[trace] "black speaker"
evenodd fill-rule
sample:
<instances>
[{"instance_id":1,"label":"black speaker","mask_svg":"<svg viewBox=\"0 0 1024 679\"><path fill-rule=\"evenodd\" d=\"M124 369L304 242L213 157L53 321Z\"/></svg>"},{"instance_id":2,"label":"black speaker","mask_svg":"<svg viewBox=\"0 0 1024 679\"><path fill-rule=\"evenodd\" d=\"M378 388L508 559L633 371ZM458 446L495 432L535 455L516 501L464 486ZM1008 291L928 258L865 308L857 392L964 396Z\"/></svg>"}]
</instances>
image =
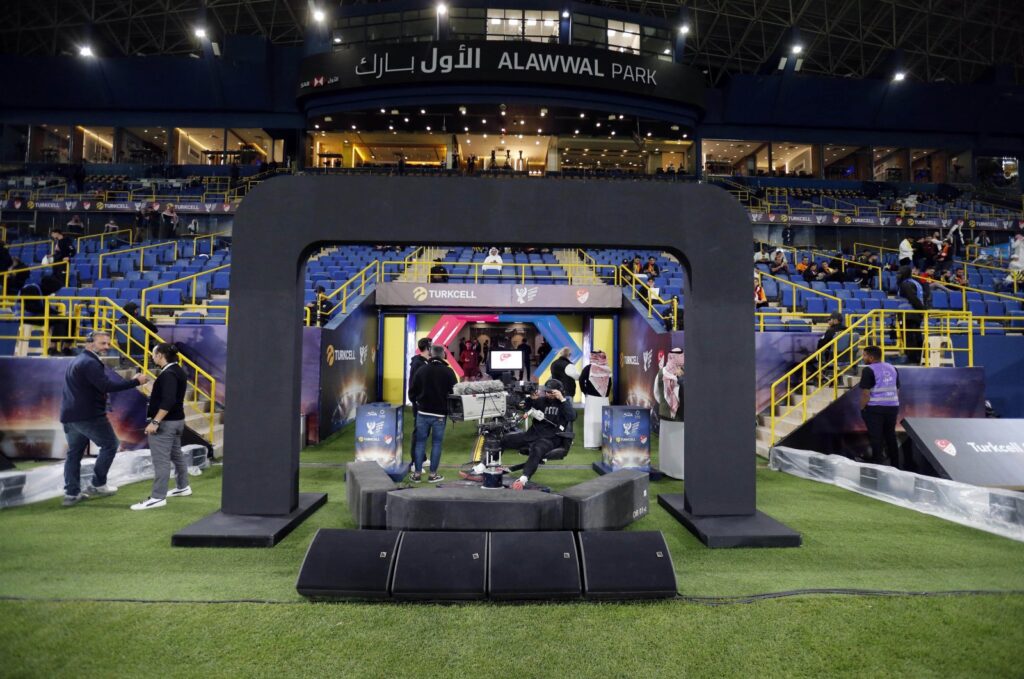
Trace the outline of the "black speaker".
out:
<instances>
[{"instance_id":1,"label":"black speaker","mask_svg":"<svg viewBox=\"0 0 1024 679\"><path fill-rule=\"evenodd\" d=\"M490 534L488 589L491 598L497 600L554 599L568 599L579 598L582 593L578 554L573 531L540 531L536 532L495 532Z\"/></svg>"},{"instance_id":2,"label":"black speaker","mask_svg":"<svg viewBox=\"0 0 1024 679\"><path fill-rule=\"evenodd\" d=\"M392 595L395 599L418 600L465 600L486 598L487 532L405 531L402 536L392 582Z\"/></svg>"},{"instance_id":3,"label":"black speaker","mask_svg":"<svg viewBox=\"0 0 1024 679\"><path fill-rule=\"evenodd\" d=\"M380 599L388 597L388 588L401 532L384 530L370 531L331 529L320 529L313 538L301 567L296 586L297 591L304 596L314 598L364 599Z\"/></svg>"},{"instance_id":4,"label":"black speaker","mask_svg":"<svg viewBox=\"0 0 1024 679\"><path fill-rule=\"evenodd\" d=\"M589 531L578 533L582 566L585 597L591 599L669 598L677 594L676 579L671 557L661 531L631 532Z\"/></svg>"}]
</instances>

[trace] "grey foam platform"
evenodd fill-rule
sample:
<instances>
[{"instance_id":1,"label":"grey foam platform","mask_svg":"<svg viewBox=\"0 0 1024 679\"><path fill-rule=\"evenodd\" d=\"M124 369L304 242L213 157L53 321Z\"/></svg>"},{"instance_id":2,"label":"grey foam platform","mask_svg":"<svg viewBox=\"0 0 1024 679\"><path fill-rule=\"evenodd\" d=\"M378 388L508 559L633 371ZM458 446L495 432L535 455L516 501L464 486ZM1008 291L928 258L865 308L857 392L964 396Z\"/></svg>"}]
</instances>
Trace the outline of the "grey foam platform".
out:
<instances>
[{"instance_id":1,"label":"grey foam platform","mask_svg":"<svg viewBox=\"0 0 1024 679\"><path fill-rule=\"evenodd\" d=\"M566 530L611 530L620 529L645 516L649 508L648 494L649 478L647 473L639 470L623 469L595 478L561 491L563 499L563 525Z\"/></svg>"},{"instance_id":2,"label":"grey foam platform","mask_svg":"<svg viewBox=\"0 0 1024 679\"><path fill-rule=\"evenodd\" d=\"M384 470L375 461L349 462L346 468L347 501L354 521L359 528L382 529L386 527L386 516L385 509L387 493L396 489L396 485Z\"/></svg>"},{"instance_id":3,"label":"grey foam platform","mask_svg":"<svg viewBox=\"0 0 1024 679\"><path fill-rule=\"evenodd\" d=\"M285 537L297 526L327 501L327 493L299 493L297 506L290 514L281 516L270 516L227 514L221 511L217 511L182 529L172 536L172 546L179 547L272 547Z\"/></svg>"},{"instance_id":4,"label":"grey foam platform","mask_svg":"<svg viewBox=\"0 0 1024 679\"><path fill-rule=\"evenodd\" d=\"M659 504L695 535L709 548L766 547L799 547L803 542L800 534L760 511L750 515L728 516L696 516L686 510L684 494L661 494L658 499Z\"/></svg>"},{"instance_id":5,"label":"grey foam platform","mask_svg":"<svg viewBox=\"0 0 1024 679\"><path fill-rule=\"evenodd\" d=\"M562 496L530 490L491 489L464 487L445 487L399 490L388 493L386 506L387 528L404 530L463 531L516 531L563 530Z\"/></svg>"}]
</instances>

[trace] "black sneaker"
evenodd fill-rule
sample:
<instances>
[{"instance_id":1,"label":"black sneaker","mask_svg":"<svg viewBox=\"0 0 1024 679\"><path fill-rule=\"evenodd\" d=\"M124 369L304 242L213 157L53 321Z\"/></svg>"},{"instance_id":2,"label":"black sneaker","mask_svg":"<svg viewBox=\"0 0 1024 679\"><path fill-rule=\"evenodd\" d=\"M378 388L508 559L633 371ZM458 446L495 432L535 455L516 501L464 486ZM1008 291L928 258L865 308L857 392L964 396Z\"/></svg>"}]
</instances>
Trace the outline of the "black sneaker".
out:
<instances>
[{"instance_id":1,"label":"black sneaker","mask_svg":"<svg viewBox=\"0 0 1024 679\"><path fill-rule=\"evenodd\" d=\"M417 472L413 472L409 475L412 482L418 483L422 481L422 474Z\"/></svg>"},{"instance_id":2,"label":"black sneaker","mask_svg":"<svg viewBox=\"0 0 1024 679\"><path fill-rule=\"evenodd\" d=\"M444 480L444 476L434 473L428 477L428 483L437 483Z\"/></svg>"}]
</instances>

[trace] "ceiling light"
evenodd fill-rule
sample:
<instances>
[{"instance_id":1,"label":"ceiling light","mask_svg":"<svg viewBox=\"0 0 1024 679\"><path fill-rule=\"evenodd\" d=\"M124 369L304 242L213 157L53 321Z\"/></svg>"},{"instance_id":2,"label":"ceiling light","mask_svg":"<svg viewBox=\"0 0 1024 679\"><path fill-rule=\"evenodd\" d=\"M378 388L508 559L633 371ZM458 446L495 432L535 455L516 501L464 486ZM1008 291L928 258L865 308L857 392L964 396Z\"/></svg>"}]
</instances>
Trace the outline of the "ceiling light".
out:
<instances>
[{"instance_id":1,"label":"ceiling light","mask_svg":"<svg viewBox=\"0 0 1024 679\"><path fill-rule=\"evenodd\" d=\"M600 128L601 126L601 122L597 122L596 125L596 127Z\"/></svg>"},{"instance_id":2,"label":"ceiling light","mask_svg":"<svg viewBox=\"0 0 1024 679\"><path fill-rule=\"evenodd\" d=\"M431 131L431 126L426 126L426 130L429 131Z\"/></svg>"},{"instance_id":3,"label":"ceiling light","mask_svg":"<svg viewBox=\"0 0 1024 679\"><path fill-rule=\"evenodd\" d=\"M689 24L683 23L679 28L679 33L682 35L686 35L690 32L690 28Z\"/></svg>"},{"instance_id":4,"label":"ceiling light","mask_svg":"<svg viewBox=\"0 0 1024 679\"><path fill-rule=\"evenodd\" d=\"M803 50L803 46L799 44L794 44L791 48L791 53L794 54L801 54Z\"/></svg>"},{"instance_id":5,"label":"ceiling light","mask_svg":"<svg viewBox=\"0 0 1024 679\"><path fill-rule=\"evenodd\" d=\"M525 119L521 119L518 124L525 125Z\"/></svg>"},{"instance_id":6,"label":"ceiling light","mask_svg":"<svg viewBox=\"0 0 1024 679\"><path fill-rule=\"evenodd\" d=\"M356 130L357 128L358 127L354 124L350 126L352 130Z\"/></svg>"},{"instance_id":7,"label":"ceiling light","mask_svg":"<svg viewBox=\"0 0 1024 679\"><path fill-rule=\"evenodd\" d=\"M421 115L426 114L426 110L424 109L420 109L420 113Z\"/></svg>"},{"instance_id":8,"label":"ceiling light","mask_svg":"<svg viewBox=\"0 0 1024 679\"><path fill-rule=\"evenodd\" d=\"M562 14L562 18L568 19L570 15L569 14L568 10L563 10Z\"/></svg>"},{"instance_id":9,"label":"ceiling light","mask_svg":"<svg viewBox=\"0 0 1024 679\"><path fill-rule=\"evenodd\" d=\"M325 21L326 15L323 10L318 8L319 9L314 9L313 14L312 13L313 18L317 23L321 23Z\"/></svg>"},{"instance_id":10,"label":"ceiling light","mask_svg":"<svg viewBox=\"0 0 1024 679\"><path fill-rule=\"evenodd\" d=\"M688 134L685 133L681 136L685 139L688 138Z\"/></svg>"},{"instance_id":11,"label":"ceiling light","mask_svg":"<svg viewBox=\"0 0 1024 679\"><path fill-rule=\"evenodd\" d=\"M670 54L671 50L669 48L665 48L663 52L663 54L667 55ZM340 43L340 40L339 41Z\"/></svg>"},{"instance_id":12,"label":"ceiling light","mask_svg":"<svg viewBox=\"0 0 1024 679\"><path fill-rule=\"evenodd\" d=\"M467 125L465 128L464 126L464 131L467 132L469 131L469 129Z\"/></svg>"},{"instance_id":13,"label":"ceiling light","mask_svg":"<svg viewBox=\"0 0 1024 679\"><path fill-rule=\"evenodd\" d=\"M406 123L410 122L408 117L404 117L403 120Z\"/></svg>"},{"instance_id":14,"label":"ceiling light","mask_svg":"<svg viewBox=\"0 0 1024 679\"><path fill-rule=\"evenodd\" d=\"M651 132L647 132L646 136L651 138L652 134Z\"/></svg>"},{"instance_id":15,"label":"ceiling light","mask_svg":"<svg viewBox=\"0 0 1024 679\"><path fill-rule=\"evenodd\" d=\"M492 17L494 18L491 18L490 23L493 25L500 25L501 21L501 19L496 17Z\"/></svg>"},{"instance_id":16,"label":"ceiling light","mask_svg":"<svg viewBox=\"0 0 1024 679\"><path fill-rule=\"evenodd\" d=\"M314 128L316 129L320 129L320 125L318 124L314 124Z\"/></svg>"},{"instance_id":17,"label":"ceiling light","mask_svg":"<svg viewBox=\"0 0 1024 679\"><path fill-rule=\"evenodd\" d=\"M394 126L389 124L388 129L392 131L394 130Z\"/></svg>"},{"instance_id":18,"label":"ceiling light","mask_svg":"<svg viewBox=\"0 0 1024 679\"><path fill-rule=\"evenodd\" d=\"M437 14L441 16L445 15L447 11L447 6L443 3L439 3L436 8Z\"/></svg>"},{"instance_id":19,"label":"ceiling light","mask_svg":"<svg viewBox=\"0 0 1024 679\"><path fill-rule=\"evenodd\" d=\"M79 56L84 57L93 57L94 55L93 51L91 47L87 45L79 46Z\"/></svg>"},{"instance_id":20,"label":"ceiling light","mask_svg":"<svg viewBox=\"0 0 1024 679\"><path fill-rule=\"evenodd\" d=\"M333 38L333 43L336 44L341 44L342 40L341 37L337 37L337 36Z\"/></svg>"},{"instance_id":21,"label":"ceiling light","mask_svg":"<svg viewBox=\"0 0 1024 679\"><path fill-rule=\"evenodd\" d=\"M506 111L502 110L500 113L501 116L505 116L506 115Z\"/></svg>"},{"instance_id":22,"label":"ceiling light","mask_svg":"<svg viewBox=\"0 0 1024 679\"><path fill-rule=\"evenodd\" d=\"M537 21L536 20L536 19L531 18L526 21L526 25L527 27L531 27L536 26Z\"/></svg>"},{"instance_id":23,"label":"ceiling light","mask_svg":"<svg viewBox=\"0 0 1024 679\"><path fill-rule=\"evenodd\" d=\"M548 109L544 108L543 107L540 111L540 116L545 118L548 112Z\"/></svg>"},{"instance_id":24,"label":"ceiling light","mask_svg":"<svg viewBox=\"0 0 1024 679\"><path fill-rule=\"evenodd\" d=\"M906 75L903 71L897 71L893 77L893 82L901 82L905 79Z\"/></svg>"},{"instance_id":25,"label":"ceiling light","mask_svg":"<svg viewBox=\"0 0 1024 679\"><path fill-rule=\"evenodd\" d=\"M382 114L386 113L386 109L382 108L380 110L381 115Z\"/></svg>"},{"instance_id":26,"label":"ceiling light","mask_svg":"<svg viewBox=\"0 0 1024 679\"><path fill-rule=\"evenodd\" d=\"M623 120L624 118L625 117L621 114L617 116L619 120Z\"/></svg>"},{"instance_id":27,"label":"ceiling light","mask_svg":"<svg viewBox=\"0 0 1024 679\"><path fill-rule=\"evenodd\" d=\"M466 115L467 111L466 107L465 106L461 106L457 109L461 115Z\"/></svg>"},{"instance_id":28,"label":"ceiling light","mask_svg":"<svg viewBox=\"0 0 1024 679\"><path fill-rule=\"evenodd\" d=\"M206 38L207 32L205 28L201 27L196 27L194 30L194 34L196 38L202 39Z\"/></svg>"},{"instance_id":29,"label":"ceiling light","mask_svg":"<svg viewBox=\"0 0 1024 679\"><path fill-rule=\"evenodd\" d=\"M580 130L579 129L575 129L574 132L575 135L579 135L580 134Z\"/></svg>"},{"instance_id":30,"label":"ceiling light","mask_svg":"<svg viewBox=\"0 0 1024 679\"><path fill-rule=\"evenodd\" d=\"M542 129L540 128L538 128L537 132L538 134L542 134Z\"/></svg>"}]
</instances>

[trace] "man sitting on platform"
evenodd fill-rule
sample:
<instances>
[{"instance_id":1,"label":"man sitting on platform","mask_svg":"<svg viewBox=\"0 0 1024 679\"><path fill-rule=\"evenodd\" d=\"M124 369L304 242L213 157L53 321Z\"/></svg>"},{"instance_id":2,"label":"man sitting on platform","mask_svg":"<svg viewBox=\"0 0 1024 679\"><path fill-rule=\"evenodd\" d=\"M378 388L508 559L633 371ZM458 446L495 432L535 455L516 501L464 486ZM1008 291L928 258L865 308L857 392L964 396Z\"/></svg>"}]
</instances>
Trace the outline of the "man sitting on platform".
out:
<instances>
[{"instance_id":1,"label":"man sitting on platform","mask_svg":"<svg viewBox=\"0 0 1024 679\"><path fill-rule=\"evenodd\" d=\"M563 385L558 379L549 379L530 401L532 407L528 414L534 421L528 430L505 435L501 441L502 451L507 449L528 450L528 459L523 470L523 475L511 485L514 490L523 490L529 480L535 473L545 456L556 448L567 446L570 442L560 435L566 432L572 433L572 422L577 418L572 402L562 393Z\"/></svg>"}]
</instances>

